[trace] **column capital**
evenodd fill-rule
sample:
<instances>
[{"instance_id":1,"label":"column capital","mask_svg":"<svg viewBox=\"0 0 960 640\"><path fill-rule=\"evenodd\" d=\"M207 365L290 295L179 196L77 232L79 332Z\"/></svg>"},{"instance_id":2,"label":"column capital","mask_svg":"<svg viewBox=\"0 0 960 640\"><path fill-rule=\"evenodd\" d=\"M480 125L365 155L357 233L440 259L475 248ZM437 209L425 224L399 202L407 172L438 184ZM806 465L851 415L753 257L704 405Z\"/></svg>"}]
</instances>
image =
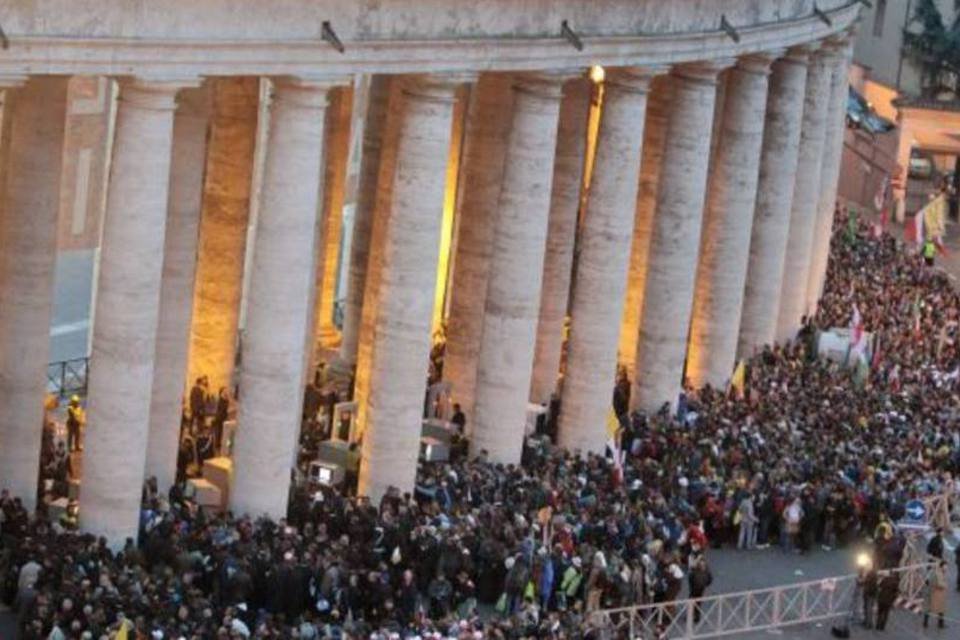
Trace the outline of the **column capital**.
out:
<instances>
[{"instance_id":1,"label":"column capital","mask_svg":"<svg viewBox=\"0 0 960 640\"><path fill-rule=\"evenodd\" d=\"M672 75L685 79L703 83L716 84L718 75L724 70L732 66L736 63L736 58L720 58L679 64L674 66L671 71Z\"/></svg>"},{"instance_id":2,"label":"column capital","mask_svg":"<svg viewBox=\"0 0 960 640\"><path fill-rule=\"evenodd\" d=\"M811 56L819 49L820 45L818 42L812 42L791 47L787 49L782 59L793 64L798 64L807 65Z\"/></svg>"},{"instance_id":3,"label":"column capital","mask_svg":"<svg viewBox=\"0 0 960 640\"><path fill-rule=\"evenodd\" d=\"M131 106L152 110L175 110L177 105L177 94L182 89L199 87L201 83L199 76L181 77L166 77L124 76L117 79L120 86L119 100Z\"/></svg>"},{"instance_id":4,"label":"column capital","mask_svg":"<svg viewBox=\"0 0 960 640\"><path fill-rule=\"evenodd\" d=\"M351 76L343 75L341 76L284 76L272 78L272 96L275 104L282 104L306 109L321 110L326 109L328 92L335 87L347 85Z\"/></svg>"},{"instance_id":5,"label":"column capital","mask_svg":"<svg viewBox=\"0 0 960 640\"><path fill-rule=\"evenodd\" d=\"M669 72L669 65L653 65L652 66L615 68L608 70L603 84L607 87L616 87L621 90L636 93L645 93L649 91L651 83L656 76L665 74Z\"/></svg>"},{"instance_id":6,"label":"column capital","mask_svg":"<svg viewBox=\"0 0 960 640\"><path fill-rule=\"evenodd\" d=\"M522 73L516 76L514 83L514 89L519 92L533 95L541 98L558 100L562 97L563 86L568 81L584 75L582 70L572 70L564 69L562 70Z\"/></svg>"},{"instance_id":7,"label":"column capital","mask_svg":"<svg viewBox=\"0 0 960 640\"><path fill-rule=\"evenodd\" d=\"M451 102L456 101L456 91L461 85L475 81L478 74L473 72L451 72L449 73L435 73L423 74L407 78L403 85L403 93L409 96L430 101Z\"/></svg>"},{"instance_id":8,"label":"column capital","mask_svg":"<svg viewBox=\"0 0 960 640\"><path fill-rule=\"evenodd\" d=\"M0 77L0 90L12 89L20 87L31 77L25 74L2 74Z\"/></svg>"},{"instance_id":9,"label":"column capital","mask_svg":"<svg viewBox=\"0 0 960 640\"><path fill-rule=\"evenodd\" d=\"M828 37L823 40L818 54L827 62L838 62L844 59L852 41L848 32L842 32Z\"/></svg>"},{"instance_id":10,"label":"column capital","mask_svg":"<svg viewBox=\"0 0 960 640\"><path fill-rule=\"evenodd\" d=\"M786 52L782 49L768 51L749 54L739 57L737 60L736 68L745 72L762 75L768 75L773 62L782 56Z\"/></svg>"}]
</instances>

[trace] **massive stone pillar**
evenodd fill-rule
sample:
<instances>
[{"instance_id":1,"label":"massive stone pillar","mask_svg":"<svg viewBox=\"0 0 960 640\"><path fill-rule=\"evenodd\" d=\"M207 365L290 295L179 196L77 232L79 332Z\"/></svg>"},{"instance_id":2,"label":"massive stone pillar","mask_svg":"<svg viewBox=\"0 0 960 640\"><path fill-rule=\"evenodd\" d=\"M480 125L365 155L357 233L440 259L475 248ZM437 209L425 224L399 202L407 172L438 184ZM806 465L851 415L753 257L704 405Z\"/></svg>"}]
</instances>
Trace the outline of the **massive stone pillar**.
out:
<instances>
[{"instance_id":1,"label":"massive stone pillar","mask_svg":"<svg viewBox=\"0 0 960 640\"><path fill-rule=\"evenodd\" d=\"M688 353L687 375L695 388L710 384L716 389L725 385L733 371L748 262L752 220L754 215L768 81L770 55L742 57L727 73L721 124L717 131L716 152L710 177L695 288Z\"/></svg>"},{"instance_id":2,"label":"massive stone pillar","mask_svg":"<svg viewBox=\"0 0 960 640\"><path fill-rule=\"evenodd\" d=\"M213 107L203 199L188 374L189 382L202 375L209 376L211 392L215 394L221 386L230 387L237 345L238 324L243 285L243 271L253 172L259 90L259 80L254 77L230 77L213 80Z\"/></svg>"},{"instance_id":3,"label":"massive stone pillar","mask_svg":"<svg viewBox=\"0 0 960 640\"><path fill-rule=\"evenodd\" d=\"M816 224L813 242L813 251L807 286L805 312L809 315L816 312L825 279L831 240L843 147L848 93L848 72L850 48L845 38L829 42L827 60L830 77L829 100L826 114L825 139L820 170L820 185Z\"/></svg>"},{"instance_id":4,"label":"massive stone pillar","mask_svg":"<svg viewBox=\"0 0 960 640\"><path fill-rule=\"evenodd\" d=\"M632 244L629 265L629 272L619 339L618 361L625 368L631 380L634 376L636 352L648 263L648 254L656 205L659 179L666 136L668 117L671 104L671 83L665 75L654 79L650 87L646 112Z\"/></svg>"},{"instance_id":5,"label":"massive stone pillar","mask_svg":"<svg viewBox=\"0 0 960 640\"><path fill-rule=\"evenodd\" d=\"M559 444L570 449L603 452L606 442L606 418L611 406L610 397L616 371L618 340L633 233L634 209L623 204L636 202L650 71L620 69L608 72L605 84L603 108L598 135L591 188L582 231L572 304L569 349L559 424Z\"/></svg>"},{"instance_id":6,"label":"massive stone pillar","mask_svg":"<svg viewBox=\"0 0 960 640\"><path fill-rule=\"evenodd\" d=\"M186 372L196 266L196 260L210 104L208 88L181 91L178 108L174 118L168 206L160 295L160 314L157 330L146 465L146 475L156 477L161 492L166 492L176 479L182 400L187 387Z\"/></svg>"},{"instance_id":7,"label":"massive stone pillar","mask_svg":"<svg viewBox=\"0 0 960 640\"><path fill-rule=\"evenodd\" d=\"M334 347L339 340L340 332L334 324L334 309L340 252L347 167L350 148L353 95L352 87L346 86L332 90L326 116L326 159L324 163L319 240L317 250L317 274L314 295L314 316L312 350L313 365L320 360L320 350Z\"/></svg>"},{"instance_id":8,"label":"massive stone pillar","mask_svg":"<svg viewBox=\"0 0 960 640\"><path fill-rule=\"evenodd\" d=\"M563 345L563 333L570 295L574 248L576 236L586 149L586 132L592 88L589 80L584 78L568 82L561 102L551 194L546 246L530 395L531 403L546 404L556 389Z\"/></svg>"},{"instance_id":9,"label":"massive stone pillar","mask_svg":"<svg viewBox=\"0 0 960 640\"><path fill-rule=\"evenodd\" d=\"M101 251L101 263L88 392L87 432L81 495L81 525L84 530L105 537L114 548L122 545L126 537L137 537L149 424L168 196L175 102L178 84L140 79L125 81L121 86Z\"/></svg>"},{"instance_id":10,"label":"massive stone pillar","mask_svg":"<svg viewBox=\"0 0 960 640\"><path fill-rule=\"evenodd\" d=\"M444 379L452 384L453 397L468 417L467 427L472 431L478 359L494 229L497 217L497 204L500 190L513 97L511 75L502 73L482 74L471 93L468 108L458 200L458 236L453 264L453 285L451 292L443 373Z\"/></svg>"},{"instance_id":11,"label":"massive stone pillar","mask_svg":"<svg viewBox=\"0 0 960 640\"><path fill-rule=\"evenodd\" d=\"M313 314L309 304L311 287L315 284L317 214L323 155L325 113L330 83L325 80L278 79L274 81L262 190L263 204L258 217L247 316L244 364L241 372L237 435L234 450L234 484L229 497L234 512L282 518L286 515L291 470L295 462L302 406L307 325Z\"/></svg>"},{"instance_id":12,"label":"massive stone pillar","mask_svg":"<svg viewBox=\"0 0 960 640\"><path fill-rule=\"evenodd\" d=\"M631 407L655 412L665 403L675 404L681 386L700 240L716 93L716 81L722 62L706 62L678 66L671 74L673 99L667 127L648 261L647 278L637 346L636 371L631 398Z\"/></svg>"},{"instance_id":13,"label":"massive stone pillar","mask_svg":"<svg viewBox=\"0 0 960 640\"><path fill-rule=\"evenodd\" d=\"M385 75L374 75L371 80L367 115L364 127L356 207L348 269L348 275L339 358L349 365L356 364L365 287L368 268L373 222L376 211L377 189L381 168L381 150L385 132L390 92L390 77Z\"/></svg>"},{"instance_id":14,"label":"massive stone pillar","mask_svg":"<svg viewBox=\"0 0 960 640\"><path fill-rule=\"evenodd\" d=\"M36 499L49 347L49 330L52 305L61 165L66 110L67 78L45 76L31 78L18 89L8 84L3 97L3 134L0 144L3 160L0 200L0 408L0 486L22 499L27 509L33 511Z\"/></svg>"},{"instance_id":15,"label":"massive stone pillar","mask_svg":"<svg viewBox=\"0 0 960 640\"><path fill-rule=\"evenodd\" d=\"M519 463L522 448L533 362L546 240L563 77L538 74L519 78L514 88L514 107L508 140L492 250L478 363L473 452L488 451L492 460L505 463Z\"/></svg>"},{"instance_id":16,"label":"massive stone pillar","mask_svg":"<svg viewBox=\"0 0 960 640\"><path fill-rule=\"evenodd\" d=\"M376 181L374 211L369 239L369 256L367 262L356 359L355 389L353 399L357 406L357 416L358 430L362 437L366 422L367 407L370 394L373 352L377 322L380 285L384 267L387 232L392 214L392 195L394 184L400 126L403 120L406 102L403 91L405 78L400 77L392 81L386 109L387 113L382 134L378 175Z\"/></svg>"},{"instance_id":17,"label":"massive stone pillar","mask_svg":"<svg viewBox=\"0 0 960 640\"><path fill-rule=\"evenodd\" d=\"M783 342L793 339L800 326L805 311L807 283L812 257L813 240L819 200L820 172L825 135L825 125L831 75L831 69L825 56L820 52L811 56L808 67L798 158L791 210L787 249L786 253L776 334L777 342Z\"/></svg>"},{"instance_id":18,"label":"massive stone pillar","mask_svg":"<svg viewBox=\"0 0 960 640\"><path fill-rule=\"evenodd\" d=\"M456 76L426 76L409 79L402 92L396 154L397 158L390 200L391 214L384 236L383 261L378 288L369 385L364 408L364 430L358 491L377 502L390 486L411 492L415 480L427 370L431 341L431 322L443 207L445 172L450 142L455 93L463 78Z\"/></svg>"},{"instance_id":19,"label":"massive stone pillar","mask_svg":"<svg viewBox=\"0 0 960 640\"><path fill-rule=\"evenodd\" d=\"M773 64L766 108L756 201L751 233L749 260L740 325L738 347L738 357L749 357L760 347L774 342L779 308L797 163L809 50L798 47Z\"/></svg>"}]
</instances>

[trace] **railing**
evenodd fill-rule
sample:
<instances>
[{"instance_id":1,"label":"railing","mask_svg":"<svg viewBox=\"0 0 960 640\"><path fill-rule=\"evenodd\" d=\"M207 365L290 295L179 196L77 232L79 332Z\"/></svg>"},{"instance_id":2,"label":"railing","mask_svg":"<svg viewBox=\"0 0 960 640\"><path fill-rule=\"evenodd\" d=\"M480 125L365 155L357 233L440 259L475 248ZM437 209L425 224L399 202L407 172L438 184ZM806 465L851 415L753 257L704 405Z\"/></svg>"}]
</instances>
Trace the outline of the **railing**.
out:
<instances>
[{"instance_id":1,"label":"railing","mask_svg":"<svg viewBox=\"0 0 960 640\"><path fill-rule=\"evenodd\" d=\"M923 498L928 524L933 527L941 527L945 532L949 532L953 526L960 526L960 493L949 491Z\"/></svg>"},{"instance_id":2,"label":"railing","mask_svg":"<svg viewBox=\"0 0 960 640\"><path fill-rule=\"evenodd\" d=\"M836 577L768 588L672 602L603 610L594 613L590 623L603 639L627 637L632 640L689 639L711 638L855 616L860 606L856 574ZM900 590L899 601L912 603L922 599L926 575L932 564L920 563L889 570L900 575Z\"/></svg>"},{"instance_id":3,"label":"railing","mask_svg":"<svg viewBox=\"0 0 960 640\"><path fill-rule=\"evenodd\" d=\"M73 394L86 395L89 370L89 357L75 359L49 363L47 369L47 386L48 392L57 396L61 399Z\"/></svg>"}]
</instances>

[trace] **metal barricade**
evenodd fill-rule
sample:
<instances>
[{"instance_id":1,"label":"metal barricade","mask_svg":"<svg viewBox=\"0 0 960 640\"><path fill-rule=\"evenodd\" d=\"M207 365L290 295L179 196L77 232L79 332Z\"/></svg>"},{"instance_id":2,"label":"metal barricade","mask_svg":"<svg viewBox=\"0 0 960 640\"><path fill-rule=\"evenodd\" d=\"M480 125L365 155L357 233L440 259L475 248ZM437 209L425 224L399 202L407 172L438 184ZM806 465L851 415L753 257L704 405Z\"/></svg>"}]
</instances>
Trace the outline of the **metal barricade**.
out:
<instances>
[{"instance_id":1,"label":"metal barricade","mask_svg":"<svg viewBox=\"0 0 960 640\"><path fill-rule=\"evenodd\" d=\"M57 396L62 399L74 394L81 395L86 395L89 370L89 357L74 359L49 363L47 369L47 388L48 392Z\"/></svg>"},{"instance_id":2,"label":"metal barricade","mask_svg":"<svg viewBox=\"0 0 960 640\"><path fill-rule=\"evenodd\" d=\"M592 614L591 625L605 638L627 638L631 640L689 639L711 638L837 619L853 615L860 605L857 601L859 593L856 574L841 576L768 588L665 603L601 610ZM900 575L900 596L907 602L922 598L926 575L932 564L915 564L889 570Z\"/></svg>"}]
</instances>

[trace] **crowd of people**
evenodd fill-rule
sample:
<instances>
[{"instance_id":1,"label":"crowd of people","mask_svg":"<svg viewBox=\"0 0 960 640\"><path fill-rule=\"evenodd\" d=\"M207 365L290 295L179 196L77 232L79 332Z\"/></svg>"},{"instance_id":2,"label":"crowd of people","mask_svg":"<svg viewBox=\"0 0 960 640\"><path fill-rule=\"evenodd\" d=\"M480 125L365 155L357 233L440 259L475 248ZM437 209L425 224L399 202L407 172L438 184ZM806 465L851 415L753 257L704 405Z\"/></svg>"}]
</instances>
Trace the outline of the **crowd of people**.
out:
<instances>
[{"instance_id":1,"label":"crowd of people","mask_svg":"<svg viewBox=\"0 0 960 640\"><path fill-rule=\"evenodd\" d=\"M103 541L27 512L15 497L0 495L3 546L0 561L1 596L15 605L24 640L110 637L177 638L594 638L600 633L591 612L608 607L661 602L708 593L711 583L710 548L779 546L781 553L802 553L874 538L880 566L895 565L904 544L893 525L910 499L951 488L960 469L958 316L960 296L945 276L887 234L875 235L863 222L850 234L842 215L838 220L821 308L791 344L768 346L750 360L743 389L687 389L676 413L626 414L628 385L618 384L614 404L622 411L617 456L582 455L548 446L526 448L521 466L488 463L484 453L421 466L414 493L389 492L378 505L329 488L293 488L288 518L278 522L198 509L177 484L167 496L145 487L140 539L113 554ZM874 341L866 371L815 354L816 330L849 326L854 306Z\"/></svg>"}]
</instances>

